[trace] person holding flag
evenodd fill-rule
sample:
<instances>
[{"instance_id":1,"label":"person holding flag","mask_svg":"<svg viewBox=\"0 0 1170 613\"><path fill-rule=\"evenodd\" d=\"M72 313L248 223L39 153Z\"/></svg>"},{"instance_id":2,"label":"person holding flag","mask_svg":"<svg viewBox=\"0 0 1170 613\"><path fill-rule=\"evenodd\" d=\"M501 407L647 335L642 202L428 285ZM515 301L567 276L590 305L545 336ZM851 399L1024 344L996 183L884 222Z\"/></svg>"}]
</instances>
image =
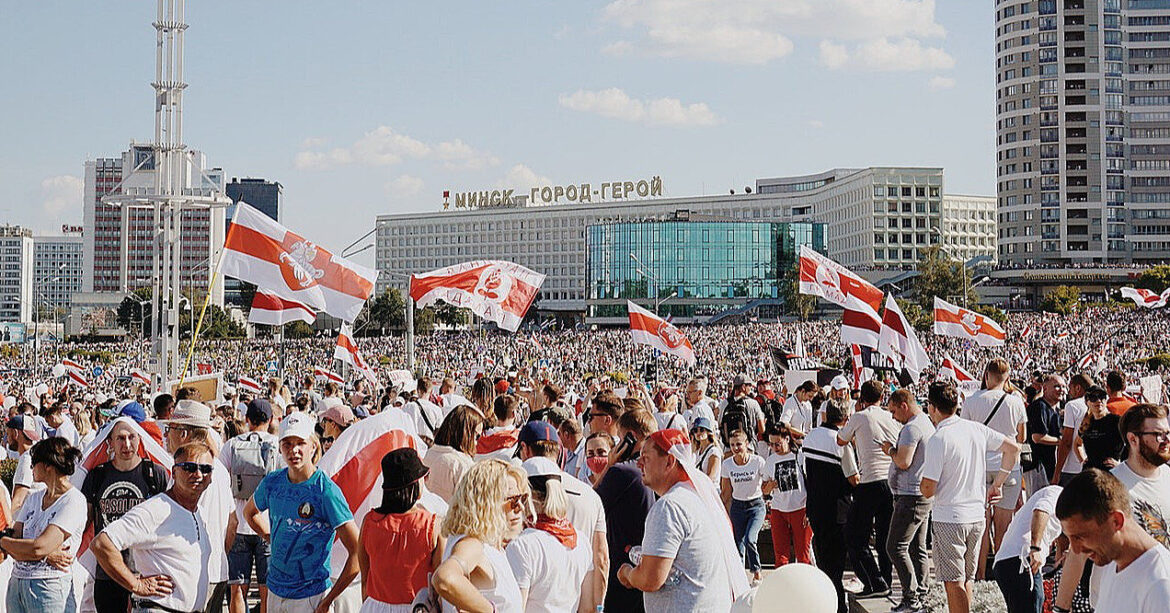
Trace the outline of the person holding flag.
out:
<instances>
[{"instance_id":1,"label":"person holding flag","mask_svg":"<svg viewBox=\"0 0 1170 613\"><path fill-rule=\"evenodd\" d=\"M622 564L616 578L626 587L644 591L645 610L680 612L728 611L736 600L748 592L749 586L734 544L730 522L722 511L719 495L711 481L694 466L689 438L681 431L670 429L651 433L638 461L645 484L659 496L649 513L640 551L631 551L632 564Z\"/></svg>"}]
</instances>

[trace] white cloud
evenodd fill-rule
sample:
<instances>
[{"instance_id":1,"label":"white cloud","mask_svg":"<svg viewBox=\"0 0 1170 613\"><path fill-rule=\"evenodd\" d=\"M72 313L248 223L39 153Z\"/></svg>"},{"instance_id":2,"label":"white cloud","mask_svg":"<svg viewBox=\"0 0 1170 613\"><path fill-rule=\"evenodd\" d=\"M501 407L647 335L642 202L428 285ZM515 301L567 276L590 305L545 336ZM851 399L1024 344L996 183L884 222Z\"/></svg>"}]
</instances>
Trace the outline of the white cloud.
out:
<instances>
[{"instance_id":1,"label":"white cloud","mask_svg":"<svg viewBox=\"0 0 1170 613\"><path fill-rule=\"evenodd\" d=\"M603 10L603 19L617 24L624 30L622 39L605 45L602 50L611 54L626 54L637 51L653 55L740 64L761 64L790 55L794 46L792 38L803 37L860 42L886 36L909 38L937 38L945 36L945 29L935 20L935 0L614 0Z\"/></svg>"},{"instance_id":2,"label":"white cloud","mask_svg":"<svg viewBox=\"0 0 1170 613\"><path fill-rule=\"evenodd\" d=\"M535 187L554 185L553 180L549 178L539 174L524 164L516 164L510 168L503 178L493 184L493 189L513 189L518 190L517 195L526 195L527 192L521 193L525 190Z\"/></svg>"},{"instance_id":3,"label":"white cloud","mask_svg":"<svg viewBox=\"0 0 1170 613\"><path fill-rule=\"evenodd\" d=\"M855 59L863 66L872 70L883 71L947 70L955 66L955 59L940 48L923 46L919 40L904 38L895 41L885 38L880 38L861 44L855 54Z\"/></svg>"},{"instance_id":4,"label":"white cloud","mask_svg":"<svg viewBox=\"0 0 1170 613\"><path fill-rule=\"evenodd\" d=\"M398 164L407 159L434 160L442 162L445 167L479 169L499 164L499 160L490 154L476 150L459 139L430 145L412 137L395 131L391 127L383 125L368 132L350 146L317 151L312 150L324 143L322 139L305 139L303 150L294 157L295 168L306 170L322 170L345 165L356 164L368 166L390 166Z\"/></svg>"},{"instance_id":5,"label":"white cloud","mask_svg":"<svg viewBox=\"0 0 1170 613\"><path fill-rule=\"evenodd\" d=\"M643 100L632 98L618 87L595 91L587 90L579 90L571 94L563 94L559 96L559 103L564 107L576 111L596 114L604 117L653 125L688 126L706 126L715 125L723 121L704 103L684 104L676 98L663 98Z\"/></svg>"},{"instance_id":6,"label":"white cloud","mask_svg":"<svg viewBox=\"0 0 1170 613\"><path fill-rule=\"evenodd\" d=\"M815 119L807 121L807 125L811 128L816 129L822 129L825 125L823 121Z\"/></svg>"},{"instance_id":7,"label":"white cloud","mask_svg":"<svg viewBox=\"0 0 1170 613\"><path fill-rule=\"evenodd\" d=\"M68 210L80 211L82 207L84 183L80 177L69 175L59 175L42 180L40 193L44 212L50 216L55 217Z\"/></svg>"},{"instance_id":8,"label":"white cloud","mask_svg":"<svg viewBox=\"0 0 1170 613\"><path fill-rule=\"evenodd\" d=\"M929 80L928 85L931 90L936 91L953 88L956 84L956 80L954 78L941 76L934 76Z\"/></svg>"},{"instance_id":9,"label":"white cloud","mask_svg":"<svg viewBox=\"0 0 1170 613\"><path fill-rule=\"evenodd\" d=\"M848 52L845 46L828 40L822 40L819 46L821 63L831 69L839 68L845 65L849 58Z\"/></svg>"},{"instance_id":10,"label":"white cloud","mask_svg":"<svg viewBox=\"0 0 1170 613\"><path fill-rule=\"evenodd\" d=\"M392 200L403 200L414 196L420 193L424 186L424 181L420 178L409 175L401 175L385 184L385 192Z\"/></svg>"},{"instance_id":11,"label":"white cloud","mask_svg":"<svg viewBox=\"0 0 1170 613\"><path fill-rule=\"evenodd\" d=\"M307 149L321 147L327 142L326 139L319 137L308 137L303 140L301 144L301 149Z\"/></svg>"}]
</instances>

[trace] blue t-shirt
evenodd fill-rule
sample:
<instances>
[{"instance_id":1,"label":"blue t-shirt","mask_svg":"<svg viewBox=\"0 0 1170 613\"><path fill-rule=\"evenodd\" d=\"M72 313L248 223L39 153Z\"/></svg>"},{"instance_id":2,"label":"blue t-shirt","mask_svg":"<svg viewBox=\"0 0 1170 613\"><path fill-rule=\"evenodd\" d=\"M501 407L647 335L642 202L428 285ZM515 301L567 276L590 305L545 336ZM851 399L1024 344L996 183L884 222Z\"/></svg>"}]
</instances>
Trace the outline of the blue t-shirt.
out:
<instances>
[{"instance_id":1,"label":"blue t-shirt","mask_svg":"<svg viewBox=\"0 0 1170 613\"><path fill-rule=\"evenodd\" d=\"M340 488L318 469L306 482L293 484L287 477L288 468L266 475L254 492L255 505L261 511L268 510L271 529L271 550L267 586L277 596L287 599L302 599L320 594L330 587L330 551L336 528L354 519Z\"/></svg>"}]
</instances>

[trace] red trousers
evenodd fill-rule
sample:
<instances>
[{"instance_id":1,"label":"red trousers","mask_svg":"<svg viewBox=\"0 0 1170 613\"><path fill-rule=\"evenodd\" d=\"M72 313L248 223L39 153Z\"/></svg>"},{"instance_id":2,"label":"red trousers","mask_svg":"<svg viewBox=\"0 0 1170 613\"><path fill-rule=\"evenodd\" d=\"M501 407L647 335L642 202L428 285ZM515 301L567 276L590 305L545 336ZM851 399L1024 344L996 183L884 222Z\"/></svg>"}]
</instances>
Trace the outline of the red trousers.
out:
<instances>
[{"instance_id":1,"label":"red trousers","mask_svg":"<svg viewBox=\"0 0 1170 613\"><path fill-rule=\"evenodd\" d=\"M783 512L770 508L769 515L776 567L787 564L791 561L789 557L790 548L795 550L795 561L806 564L811 564L811 551L812 531L807 520L805 509L789 512Z\"/></svg>"}]
</instances>

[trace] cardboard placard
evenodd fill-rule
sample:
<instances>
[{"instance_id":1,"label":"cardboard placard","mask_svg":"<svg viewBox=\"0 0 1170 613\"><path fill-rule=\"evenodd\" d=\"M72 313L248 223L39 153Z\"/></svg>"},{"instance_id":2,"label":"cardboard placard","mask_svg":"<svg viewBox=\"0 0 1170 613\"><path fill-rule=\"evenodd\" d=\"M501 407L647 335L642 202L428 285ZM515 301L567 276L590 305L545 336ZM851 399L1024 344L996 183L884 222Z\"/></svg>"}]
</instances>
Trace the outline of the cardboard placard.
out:
<instances>
[{"instance_id":1,"label":"cardboard placard","mask_svg":"<svg viewBox=\"0 0 1170 613\"><path fill-rule=\"evenodd\" d=\"M198 401L209 406L221 404L225 401L224 392L225 386L223 380L223 371L214 373L189 377L183 380L182 387L192 387L199 391L200 397ZM178 380L167 381L166 388L174 396L180 386Z\"/></svg>"}]
</instances>

